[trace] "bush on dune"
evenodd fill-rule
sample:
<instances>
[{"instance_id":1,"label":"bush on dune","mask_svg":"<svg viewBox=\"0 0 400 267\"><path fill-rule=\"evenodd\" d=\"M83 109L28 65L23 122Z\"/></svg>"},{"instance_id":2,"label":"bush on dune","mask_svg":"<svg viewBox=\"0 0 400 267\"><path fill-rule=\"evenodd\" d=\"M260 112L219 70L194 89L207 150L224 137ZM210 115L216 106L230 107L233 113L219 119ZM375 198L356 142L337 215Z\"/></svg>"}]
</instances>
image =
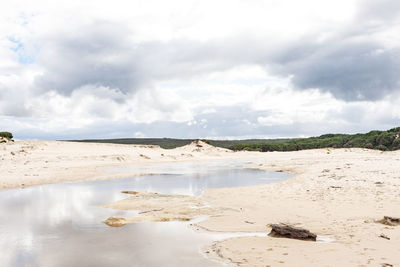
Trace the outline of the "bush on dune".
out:
<instances>
[{"instance_id":1,"label":"bush on dune","mask_svg":"<svg viewBox=\"0 0 400 267\"><path fill-rule=\"evenodd\" d=\"M0 137L10 140L14 139L13 138L13 137L12 133L8 132L0 132Z\"/></svg>"}]
</instances>

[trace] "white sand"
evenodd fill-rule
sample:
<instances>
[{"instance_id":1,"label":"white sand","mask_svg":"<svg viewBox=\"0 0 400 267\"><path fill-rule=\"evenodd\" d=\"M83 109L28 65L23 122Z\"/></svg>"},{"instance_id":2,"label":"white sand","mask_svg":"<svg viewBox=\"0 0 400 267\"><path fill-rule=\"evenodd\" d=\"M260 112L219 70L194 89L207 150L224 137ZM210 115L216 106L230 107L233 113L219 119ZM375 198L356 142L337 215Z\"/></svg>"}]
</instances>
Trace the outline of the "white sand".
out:
<instances>
[{"instance_id":1,"label":"white sand","mask_svg":"<svg viewBox=\"0 0 400 267\"><path fill-rule=\"evenodd\" d=\"M83 180L106 179L136 175L141 173L117 172L108 167L163 162L220 159L255 159L263 161L255 167L267 170L285 171L296 174L293 178L279 183L239 188L213 189L208 190L199 198L172 196L165 195L158 197L139 193L117 203L111 203L105 206L122 209L155 210L134 218L127 218L128 221L189 219L201 215L210 215L209 219L198 224L197 229L215 231L265 232L270 231L266 224L282 222L306 228L319 235L335 239L330 243L312 242L266 237L240 237L217 242L204 249L207 255L243 266L380 266L384 263L400 266L400 226L388 226L374 222L386 215L400 218L400 152L384 152L358 149L314 150L281 153L231 152L205 145L200 148L193 145L171 150L164 150L158 147L124 145L31 141L23 141L12 144L0 144L0 188L18 187L22 184L27 185ZM390 240L379 237L382 233L388 236Z\"/></svg>"},{"instance_id":2,"label":"white sand","mask_svg":"<svg viewBox=\"0 0 400 267\"><path fill-rule=\"evenodd\" d=\"M238 157L240 153L233 153L225 149L217 148L205 144L200 148L193 145L170 150L163 149L158 146L81 143L75 142L43 141L17 141L4 144L0 144L0 189L42 184L70 181L95 180L128 177L143 174L133 170L127 173L127 169L109 168L123 166L138 166L162 162L167 162L221 159Z\"/></svg>"}]
</instances>

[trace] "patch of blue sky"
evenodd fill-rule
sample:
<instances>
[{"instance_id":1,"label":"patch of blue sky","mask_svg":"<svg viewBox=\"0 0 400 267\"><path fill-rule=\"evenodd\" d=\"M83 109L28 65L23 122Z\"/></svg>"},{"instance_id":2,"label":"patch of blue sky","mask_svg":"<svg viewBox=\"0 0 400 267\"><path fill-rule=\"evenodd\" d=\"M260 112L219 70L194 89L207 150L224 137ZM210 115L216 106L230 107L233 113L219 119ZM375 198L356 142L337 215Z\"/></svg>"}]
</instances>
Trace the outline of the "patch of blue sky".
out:
<instances>
[{"instance_id":1,"label":"patch of blue sky","mask_svg":"<svg viewBox=\"0 0 400 267\"><path fill-rule=\"evenodd\" d=\"M27 49L23 42L22 42L18 39L14 37L9 37L8 40L11 41L14 45L15 46L10 49L17 55L17 59L20 64L26 65L34 63L39 52L39 46L35 45L29 49Z\"/></svg>"}]
</instances>

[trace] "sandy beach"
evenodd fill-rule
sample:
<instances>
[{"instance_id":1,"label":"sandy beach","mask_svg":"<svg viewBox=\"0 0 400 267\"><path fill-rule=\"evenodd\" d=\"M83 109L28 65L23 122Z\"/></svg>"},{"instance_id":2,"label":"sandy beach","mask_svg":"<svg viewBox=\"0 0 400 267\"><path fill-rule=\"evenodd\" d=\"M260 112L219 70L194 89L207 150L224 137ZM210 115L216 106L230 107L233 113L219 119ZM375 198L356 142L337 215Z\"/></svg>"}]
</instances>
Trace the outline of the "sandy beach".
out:
<instances>
[{"instance_id":1,"label":"sandy beach","mask_svg":"<svg viewBox=\"0 0 400 267\"><path fill-rule=\"evenodd\" d=\"M269 224L284 223L308 229L320 237L320 242L313 242L271 237L241 237L219 241L202 249L204 254L211 258L240 266L386 266L400 266L400 226L390 226L376 222L385 216L400 217L400 152L384 152L362 149L325 149L290 152L235 152L210 146L204 143L191 144L184 147L168 150L154 146L101 144L48 141L18 141L0 145L0 189L23 187L42 184L119 178L146 174L125 167L151 164L190 161L226 160L242 159L251 162L250 167L271 171L287 172L293 174L292 178L278 183L238 188L208 189L199 197L154 194L129 191L126 199L113 203L103 204L104 207L126 210L155 210L133 218L124 218L125 222L187 220L207 215L207 219L193 226L194 231L239 232L270 232ZM390 239L380 237L382 234Z\"/></svg>"}]
</instances>

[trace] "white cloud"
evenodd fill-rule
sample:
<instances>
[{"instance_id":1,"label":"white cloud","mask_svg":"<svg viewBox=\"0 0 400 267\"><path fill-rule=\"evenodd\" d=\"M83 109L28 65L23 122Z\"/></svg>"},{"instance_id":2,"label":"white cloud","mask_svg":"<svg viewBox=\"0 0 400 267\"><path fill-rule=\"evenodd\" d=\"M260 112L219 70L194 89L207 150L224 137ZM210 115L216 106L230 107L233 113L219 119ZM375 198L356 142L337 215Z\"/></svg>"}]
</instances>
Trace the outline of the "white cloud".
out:
<instances>
[{"instance_id":1,"label":"white cloud","mask_svg":"<svg viewBox=\"0 0 400 267\"><path fill-rule=\"evenodd\" d=\"M397 2L392 0L378 1L335 1L307 0L301 1L277 0L165 1L154 0L144 1L77 1L18 0L5 2L0 10L0 129L8 129L25 138L91 137L95 132L99 136L163 136L195 137L252 136L293 136L317 134L323 131L361 131L368 128L389 128L398 124L400 115L398 103L400 61L397 55L399 50Z\"/></svg>"},{"instance_id":2,"label":"white cloud","mask_svg":"<svg viewBox=\"0 0 400 267\"><path fill-rule=\"evenodd\" d=\"M257 120L260 124L264 126L289 125L293 124L294 122L289 116L281 114L274 114L276 115L272 115L265 117L258 117Z\"/></svg>"}]
</instances>

